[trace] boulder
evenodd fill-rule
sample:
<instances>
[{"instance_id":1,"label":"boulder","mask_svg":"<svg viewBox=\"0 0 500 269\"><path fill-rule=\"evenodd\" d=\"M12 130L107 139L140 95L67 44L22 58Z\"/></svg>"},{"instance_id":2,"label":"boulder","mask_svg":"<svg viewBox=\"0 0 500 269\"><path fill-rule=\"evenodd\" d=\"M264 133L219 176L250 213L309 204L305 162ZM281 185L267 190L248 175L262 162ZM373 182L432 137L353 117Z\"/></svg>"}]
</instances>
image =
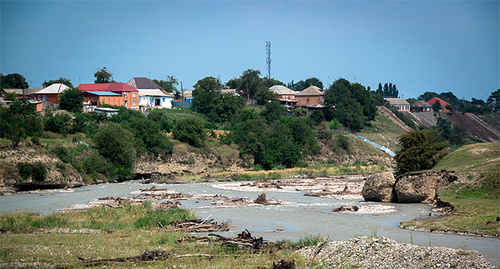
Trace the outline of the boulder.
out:
<instances>
[{"instance_id":1,"label":"boulder","mask_svg":"<svg viewBox=\"0 0 500 269\"><path fill-rule=\"evenodd\" d=\"M414 173L410 173L399 176L394 187L394 191L397 202L404 203L421 203L432 204L436 202L437 196L437 191L442 187L452 182L457 180L457 176L455 176L453 172L444 170L438 171L430 171Z\"/></svg>"},{"instance_id":2,"label":"boulder","mask_svg":"<svg viewBox=\"0 0 500 269\"><path fill-rule=\"evenodd\" d=\"M364 196L365 201L384 202L391 202L393 197L393 187L396 181L392 173L388 172L382 172L384 173L379 173L371 175L367 178L362 191L363 198Z\"/></svg>"},{"instance_id":3,"label":"boulder","mask_svg":"<svg viewBox=\"0 0 500 269\"><path fill-rule=\"evenodd\" d=\"M359 208L358 206L351 206L343 205L341 206L333 209L333 212L347 212L345 211L352 212L356 212L360 209Z\"/></svg>"}]
</instances>

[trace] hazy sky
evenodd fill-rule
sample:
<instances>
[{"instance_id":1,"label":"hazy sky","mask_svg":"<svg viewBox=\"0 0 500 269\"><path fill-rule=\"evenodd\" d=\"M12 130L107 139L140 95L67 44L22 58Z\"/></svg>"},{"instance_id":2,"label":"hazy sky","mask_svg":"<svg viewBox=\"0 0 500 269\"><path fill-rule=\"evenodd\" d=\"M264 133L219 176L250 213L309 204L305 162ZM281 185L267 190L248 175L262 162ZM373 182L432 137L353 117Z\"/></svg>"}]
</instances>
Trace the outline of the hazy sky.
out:
<instances>
[{"instance_id":1,"label":"hazy sky","mask_svg":"<svg viewBox=\"0 0 500 269\"><path fill-rule=\"evenodd\" d=\"M458 98L476 98L485 99L500 86L499 1L235 1L1 1L1 38L0 71L4 74L19 73L25 76L31 87L40 87L44 81L62 77L69 78L74 85L94 82L93 74L101 67L107 67L117 82L126 82L132 78L141 76L162 79L171 74L183 83L184 89L191 89L198 80L208 76L219 77L224 82L241 75L245 69L255 69L266 75L266 41L271 41L271 76L285 83L317 77L327 86L340 77L374 88L380 83L393 82L405 98L416 97L426 91L444 92L453 91Z\"/></svg>"}]
</instances>

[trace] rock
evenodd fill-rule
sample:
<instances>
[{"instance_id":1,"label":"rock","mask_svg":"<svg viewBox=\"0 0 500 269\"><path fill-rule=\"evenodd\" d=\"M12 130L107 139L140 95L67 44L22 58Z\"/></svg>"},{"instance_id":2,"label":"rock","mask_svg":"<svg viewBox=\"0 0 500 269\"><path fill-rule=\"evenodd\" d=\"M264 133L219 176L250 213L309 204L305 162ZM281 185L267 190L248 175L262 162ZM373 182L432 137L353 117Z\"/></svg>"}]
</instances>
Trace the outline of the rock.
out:
<instances>
[{"instance_id":1,"label":"rock","mask_svg":"<svg viewBox=\"0 0 500 269\"><path fill-rule=\"evenodd\" d=\"M439 171L430 171L405 174L398 177L394 187L395 199L401 203L423 203L432 204L436 202L438 189L452 182L457 180L457 177L451 172L444 170Z\"/></svg>"},{"instance_id":2,"label":"rock","mask_svg":"<svg viewBox=\"0 0 500 269\"><path fill-rule=\"evenodd\" d=\"M261 204L267 204L266 194L264 193L263 193L259 195L257 199L253 200L256 202L254 203Z\"/></svg>"},{"instance_id":3,"label":"rock","mask_svg":"<svg viewBox=\"0 0 500 269\"><path fill-rule=\"evenodd\" d=\"M333 212L343 212L347 211L351 212L355 212L359 210L359 207L357 206L351 206L343 205L341 206L333 209Z\"/></svg>"},{"instance_id":4,"label":"rock","mask_svg":"<svg viewBox=\"0 0 500 269\"><path fill-rule=\"evenodd\" d=\"M363 197L365 201L384 202L391 202L393 197L393 187L396 181L392 173L387 172L380 173L374 174L368 177L364 185L362 192Z\"/></svg>"}]
</instances>

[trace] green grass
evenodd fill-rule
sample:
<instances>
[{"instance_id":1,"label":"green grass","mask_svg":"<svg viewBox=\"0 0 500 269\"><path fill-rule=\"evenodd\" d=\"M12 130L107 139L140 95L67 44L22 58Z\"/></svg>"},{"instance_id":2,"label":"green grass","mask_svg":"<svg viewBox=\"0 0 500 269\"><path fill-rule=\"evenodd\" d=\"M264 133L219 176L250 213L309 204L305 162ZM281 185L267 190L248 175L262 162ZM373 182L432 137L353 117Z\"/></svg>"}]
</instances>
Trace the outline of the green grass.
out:
<instances>
[{"instance_id":1,"label":"green grass","mask_svg":"<svg viewBox=\"0 0 500 269\"><path fill-rule=\"evenodd\" d=\"M222 245L215 242L215 238L206 242L198 242L186 234L159 228L158 221L166 225L175 220L194 218L191 211L180 209L174 209L166 211L155 211L149 203L138 205L128 205L122 208L99 208L81 212L63 213L45 216L25 213L18 213L0 216L1 229L12 230L6 234L0 234L0 268L17 267L39 268L50 267L84 267L79 258L97 260L130 257L139 255L146 250L160 250L170 254L170 258L162 261L148 262L116 262L105 265L114 268L146 267L155 268L270 268L273 262L281 260L295 260L298 266L305 266L307 259L293 252L293 247L279 242L271 245L286 247L272 251L260 251L246 248L233 244ZM196 255L201 254L212 255L211 258L196 256L179 258L175 256L186 254ZM315 241L307 238L301 245L312 245ZM47 228L42 230L32 230L35 228ZM21 233L11 233L16 231Z\"/></svg>"},{"instance_id":2,"label":"green grass","mask_svg":"<svg viewBox=\"0 0 500 269\"><path fill-rule=\"evenodd\" d=\"M439 191L439 195L440 199L454 206L453 214L442 218L425 218L406 221L401 223L402 228L410 227L426 229L433 231L450 231L498 237L500 236L500 223L495 221L500 215L500 143L482 143L464 146L449 155L438 163L434 170L438 170L442 169L453 170L461 177L466 179L461 182L452 183Z\"/></svg>"},{"instance_id":3,"label":"green grass","mask_svg":"<svg viewBox=\"0 0 500 269\"><path fill-rule=\"evenodd\" d=\"M398 136L406 132L406 131L399 126L395 124L389 119L381 114L377 114L375 120L371 122L371 126L365 127L362 131L356 134L364 137L378 144L386 147L395 152L399 150L398 141Z\"/></svg>"},{"instance_id":4,"label":"green grass","mask_svg":"<svg viewBox=\"0 0 500 269\"><path fill-rule=\"evenodd\" d=\"M27 230L44 228L93 229L123 230L146 229L158 228L160 223L164 226L168 225L174 221L179 220L193 219L194 215L191 211L183 209L171 209L167 211L158 211L154 209L150 203L144 203L140 205L131 205L127 204L121 208L100 207L84 211L61 213L51 215L43 216L37 214L20 212L12 214L0 215L0 221L2 228L16 232Z\"/></svg>"}]
</instances>

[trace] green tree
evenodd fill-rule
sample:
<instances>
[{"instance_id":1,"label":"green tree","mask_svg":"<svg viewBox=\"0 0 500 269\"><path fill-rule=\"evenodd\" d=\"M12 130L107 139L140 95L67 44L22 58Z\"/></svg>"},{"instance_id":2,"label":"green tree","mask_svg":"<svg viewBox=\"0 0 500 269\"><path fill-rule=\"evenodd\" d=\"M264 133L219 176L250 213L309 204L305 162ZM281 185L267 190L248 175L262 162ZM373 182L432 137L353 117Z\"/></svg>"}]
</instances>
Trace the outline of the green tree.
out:
<instances>
[{"instance_id":1,"label":"green tree","mask_svg":"<svg viewBox=\"0 0 500 269\"><path fill-rule=\"evenodd\" d=\"M197 117L188 117L177 120L172 133L174 139L178 140L184 143L187 143L193 146L198 147L203 146L207 138L207 134L204 128L205 125L203 120Z\"/></svg>"},{"instance_id":2,"label":"green tree","mask_svg":"<svg viewBox=\"0 0 500 269\"><path fill-rule=\"evenodd\" d=\"M362 129L370 121L375 118L377 109L371 93L365 89L365 87L358 83L351 84L348 80L341 78L333 83L325 94L325 102L324 111L326 120L330 121L335 118L344 126L356 131Z\"/></svg>"},{"instance_id":3,"label":"green tree","mask_svg":"<svg viewBox=\"0 0 500 269\"><path fill-rule=\"evenodd\" d=\"M222 86L220 80L213 77L207 77L201 80L200 80L194 85L193 96L194 100L193 105L193 109L208 116L212 120L216 122L224 122L230 120L233 115L240 111L244 104L243 99L239 96L232 94L222 94L220 90Z\"/></svg>"},{"instance_id":4,"label":"green tree","mask_svg":"<svg viewBox=\"0 0 500 269\"><path fill-rule=\"evenodd\" d=\"M16 101L17 99L17 94L14 92L10 92L6 94L5 101Z\"/></svg>"},{"instance_id":5,"label":"green tree","mask_svg":"<svg viewBox=\"0 0 500 269\"><path fill-rule=\"evenodd\" d=\"M435 97L438 97L438 94L435 92L428 92L428 91L423 94L417 97L418 101L419 100L427 101Z\"/></svg>"},{"instance_id":6,"label":"green tree","mask_svg":"<svg viewBox=\"0 0 500 269\"><path fill-rule=\"evenodd\" d=\"M166 91L170 93L177 92L177 87L175 86L179 84L179 83L177 79L173 76L166 75L166 80L161 80L153 79L152 81L154 82L161 87Z\"/></svg>"},{"instance_id":7,"label":"green tree","mask_svg":"<svg viewBox=\"0 0 500 269\"><path fill-rule=\"evenodd\" d=\"M0 76L1 82L0 80L0 85L2 89L25 89L29 88L29 84L27 83L25 77L20 74L16 73L12 73L5 76Z\"/></svg>"},{"instance_id":8,"label":"green tree","mask_svg":"<svg viewBox=\"0 0 500 269\"><path fill-rule=\"evenodd\" d=\"M66 135L68 134L70 129L71 129L71 117L67 114L58 114L54 116L48 116L46 117L44 122L45 130L48 131L61 134Z\"/></svg>"},{"instance_id":9,"label":"green tree","mask_svg":"<svg viewBox=\"0 0 500 269\"><path fill-rule=\"evenodd\" d=\"M270 91L268 87L266 86L261 86L257 91L254 97L256 99L264 103L267 103L265 102L276 100L277 96L278 95L271 91Z\"/></svg>"},{"instance_id":10,"label":"green tree","mask_svg":"<svg viewBox=\"0 0 500 269\"><path fill-rule=\"evenodd\" d=\"M441 112L442 108L441 104L440 102L436 100L436 102L430 107L434 110L433 111L438 113Z\"/></svg>"},{"instance_id":11,"label":"green tree","mask_svg":"<svg viewBox=\"0 0 500 269\"><path fill-rule=\"evenodd\" d=\"M267 103L266 104L265 108L261 113L261 117L263 117L269 123L273 122L278 120L285 115L286 115L286 108L285 108L279 104L279 101L275 100L272 101Z\"/></svg>"},{"instance_id":12,"label":"green tree","mask_svg":"<svg viewBox=\"0 0 500 269\"><path fill-rule=\"evenodd\" d=\"M487 101L489 104L493 104L493 111L496 112L500 111L500 89L496 89L498 90L492 92L488 98Z\"/></svg>"},{"instance_id":13,"label":"green tree","mask_svg":"<svg viewBox=\"0 0 500 269\"><path fill-rule=\"evenodd\" d=\"M82 112L84 97L82 92L77 88L68 88L60 94L59 99L59 108L63 110L65 110L76 113L80 113Z\"/></svg>"},{"instance_id":14,"label":"green tree","mask_svg":"<svg viewBox=\"0 0 500 269\"><path fill-rule=\"evenodd\" d=\"M166 153L168 154L172 153L173 146L172 142L169 141L167 137L162 134L160 128L156 123L151 120L144 118L134 118L128 123L131 130L135 133L136 141L135 146L138 152L146 152L152 155L157 156L161 153Z\"/></svg>"},{"instance_id":15,"label":"green tree","mask_svg":"<svg viewBox=\"0 0 500 269\"><path fill-rule=\"evenodd\" d=\"M131 178L136 159L136 151L133 144L134 138L133 134L128 130L117 123L108 123L100 127L98 133L94 136L93 141L97 150L98 150L99 154L111 162L115 169L115 173L119 178L130 177Z\"/></svg>"},{"instance_id":16,"label":"green tree","mask_svg":"<svg viewBox=\"0 0 500 269\"><path fill-rule=\"evenodd\" d=\"M447 141L441 142L438 134L432 129L423 129L425 130L411 131L401 135L398 139L401 150L396 154L395 158L397 165L397 173L402 174L410 172L430 169L436 165L438 161L444 157L447 154L446 149L448 142Z\"/></svg>"},{"instance_id":17,"label":"green tree","mask_svg":"<svg viewBox=\"0 0 500 269\"><path fill-rule=\"evenodd\" d=\"M108 72L106 67L104 67L94 73L95 80L94 83L107 83L114 82L112 79L112 74L109 72Z\"/></svg>"},{"instance_id":18,"label":"green tree","mask_svg":"<svg viewBox=\"0 0 500 269\"><path fill-rule=\"evenodd\" d=\"M226 86L236 89L244 98L250 97L254 97L260 87L264 85L264 81L261 77L261 73L259 70L247 69L242 74L239 78L234 78L230 80L226 83Z\"/></svg>"},{"instance_id":19,"label":"green tree","mask_svg":"<svg viewBox=\"0 0 500 269\"><path fill-rule=\"evenodd\" d=\"M44 88L49 86L55 83L61 83L71 88L73 88L74 87L70 80L66 78L61 77L58 79L54 80L44 81L42 85Z\"/></svg>"}]
</instances>

